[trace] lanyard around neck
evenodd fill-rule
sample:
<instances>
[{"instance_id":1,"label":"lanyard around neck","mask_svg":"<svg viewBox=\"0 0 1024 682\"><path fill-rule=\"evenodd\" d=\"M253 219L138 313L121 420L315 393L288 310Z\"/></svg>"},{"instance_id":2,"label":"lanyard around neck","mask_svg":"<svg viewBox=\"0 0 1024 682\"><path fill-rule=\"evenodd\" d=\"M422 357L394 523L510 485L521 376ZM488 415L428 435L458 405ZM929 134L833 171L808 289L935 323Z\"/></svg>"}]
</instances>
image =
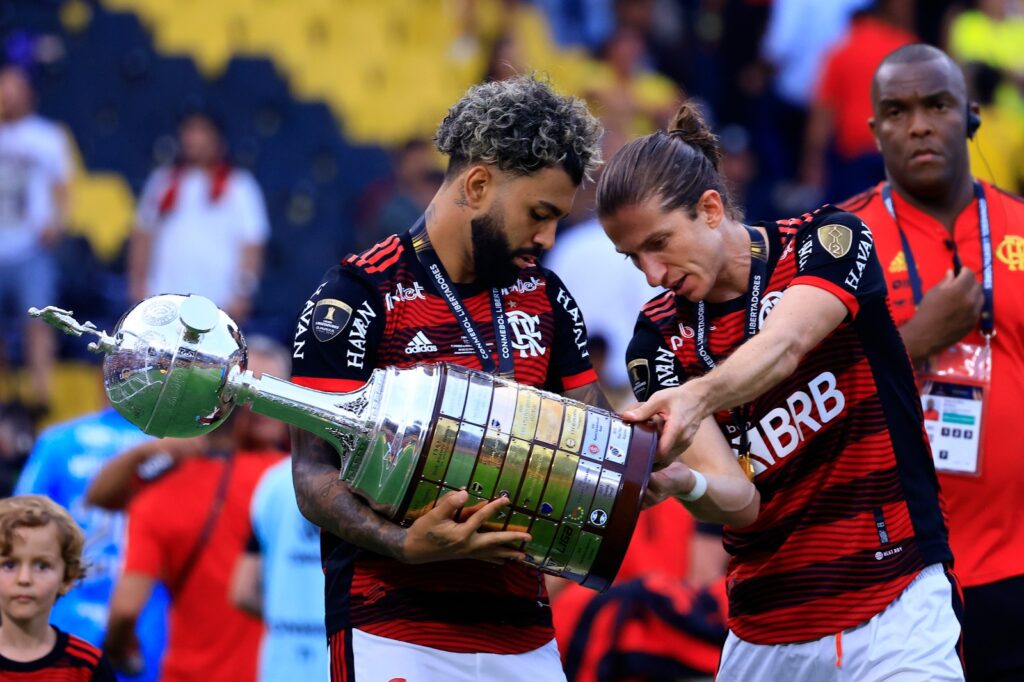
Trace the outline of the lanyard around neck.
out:
<instances>
[{"instance_id":1,"label":"lanyard around neck","mask_svg":"<svg viewBox=\"0 0 1024 682\"><path fill-rule=\"evenodd\" d=\"M501 290L497 288L491 289L490 302L496 342L498 349L498 364L495 364L493 357L476 325L470 316L455 285L441 263L434 250L425 226L425 221L422 216L413 227L410 232L415 253L422 266L427 270L436 291L446 302L449 308L480 360L483 371L509 378L514 378L514 366L511 343Z\"/></svg>"},{"instance_id":2,"label":"lanyard around neck","mask_svg":"<svg viewBox=\"0 0 1024 682\"><path fill-rule=\"evenodd\" d=\"M760 302L767 278L768 255L765 240L758 230L745 225L751 240L750 251L751 261L747 292L744 341L748 340L758 332ZM708 325L705 301L701 300L696 305L695 349L698 357L709 372L718 366L708 347ZM749 441L747 433L747 425L750 409L748 404L731 409L731 415L740 439L740 454L745 456L749 454Z\"/></svg>"},{"instance_id":3,"label":"lanyard around neck","mask_svg":"<svg viewBox=\"0 0 1024 682\"><path fill-rule=\"evenodd\" d=\"M990 336L994 333L994 286L991 229L986 197L983 185L975 180L974 185L974 193L978 203L978 219L982 257L982 281L983 303L980 325L983 335ZM915 307L920 304L923 297L923 291L921 279L909 241L899 221L889 183L885 183L882 188L882 198L886 209L894 221L901 241L901 245L906 263ZM961 267L960 260L954 246L954 269L958 273Z\"/></svg>"}]
</instances>

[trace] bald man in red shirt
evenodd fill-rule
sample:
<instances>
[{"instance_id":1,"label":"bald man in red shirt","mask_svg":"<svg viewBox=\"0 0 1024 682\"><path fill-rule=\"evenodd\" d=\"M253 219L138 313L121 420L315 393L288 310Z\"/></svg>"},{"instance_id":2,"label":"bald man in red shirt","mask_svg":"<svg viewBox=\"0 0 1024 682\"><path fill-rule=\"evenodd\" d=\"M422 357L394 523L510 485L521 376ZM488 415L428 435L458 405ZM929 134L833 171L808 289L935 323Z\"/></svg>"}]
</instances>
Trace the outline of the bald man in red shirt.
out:
<instances>
[{"instance_id":1,"label":"bald man in red shirt","mask_svg":"<svg viewBox=\"0 0 1024 682\"><path fill-rule=\"evenodd\" d=\"M922 381L949 348L962 349L991 347L991 371L978 434L961 413L933 421L932 447L947 512L956 573L964 589L964 655L968 681L1024 679L1024 651L1015 640L1024 627L1024 474L1020 469L1018 425L1024 398L1024 200L971 176L967 144L980 123L977 104L968 101L963 73L949 57L934 47L919 44L902 47L886 57L875 74L871 90L873 116L868 122L885 162L887 180L842 205L870 226L890 290L892 313ZM935 438L940 428L979 439L973 454L952 467L945 441ZM961 397L977 398L976 388L969 386Z\"/></svg>"}]
</instances>

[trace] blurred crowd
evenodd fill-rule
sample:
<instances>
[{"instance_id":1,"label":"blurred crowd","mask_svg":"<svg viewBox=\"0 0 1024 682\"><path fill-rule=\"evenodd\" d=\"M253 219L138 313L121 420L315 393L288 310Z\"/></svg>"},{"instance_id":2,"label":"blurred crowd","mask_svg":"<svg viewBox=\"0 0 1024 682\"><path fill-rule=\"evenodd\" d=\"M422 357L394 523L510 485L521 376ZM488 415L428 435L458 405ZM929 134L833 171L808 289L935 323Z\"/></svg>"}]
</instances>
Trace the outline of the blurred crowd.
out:
<instances>
[{"instance_id":1,"label":"blurred crowd","mask_svg":"<svg viewBox=\"0 0 1024 682\"><path fill-rule=\"evenodd\" d=\"M280 255L267 247L273 231L259 177L228 144L233 121L193 103L177 113L174 150L155 166L137 199L134 227L116 259L103 259L81 236L67 233L74 143L61 121L41 117L32 85L38 51L22 49L22 27L0 23L4 51L0 88L0 493L46 493L68 508L87 534L86 559L96 569L76 595L57 602L63 626L111 652L127 679L155 679L162 651L181 658L164 659L164 679L174 679L178 661L229 671L223 679L253 679L283 679L300 664L326 673L322 648L308 644L324 636L316 532L288 499L287 435L243 413L222 441L153 444L104 404L94 363L87 382L73 384L82 415L54 409L54 393L69 389L58 380L58 366L91 360L24 312L31 306L59 305L111 324L129 305L158 292L192 292L206 295L242 324L273 374L287 375L290 324L302 301L276 311L254 305L264 288L266 264ZM505 1L499 35L474 35L472 3L466 3L462 39L486 43L490 57L480 79L500 79L536 68L523 60L515 13L525 4L542 9L551 33L562 49L585 50L593 61L585 97L606 128L602 146L607 159L629 139L664 127L682 99L696 100L719 134L732 195L749 220L789 215L848 198L885 178L883 162L868 126L870 79L883 56L902 45L922 41L940 46L962 65L984 122L969 148L973 174L1016 194L1024 190L1024 2L1017 0L537 0ZM640 680L710 675L724 634L724 554L714 528L696 526L679 505L663 505L645 514L620 577L623 589L597 597L575 586L552 586L556 624L570 679L611 679L637 660L677 659ZM636 313L653 293L638 270L614 251L594 218L592 183L582 189L546 261L575 293L588 326L600 379L623 407L632 399L623 359ZM388 178L371 183L348 209L354 230L343 242L355 251L412 225L441 185L444 169L430 139L415 138L386 151L392 161ZM208 620L211 630L166 642L163 612L174 618ZM174 525L160 515L178 496L201 500ZM133 553L124 558L125 508L129 509ZM216 524L196 548L177 540ZM223 605L219 619L199 613L214 601ZM659 649L648 635L676 637ZM117 583L121 563L134 580Z\"/></svg>"}]
</instances>

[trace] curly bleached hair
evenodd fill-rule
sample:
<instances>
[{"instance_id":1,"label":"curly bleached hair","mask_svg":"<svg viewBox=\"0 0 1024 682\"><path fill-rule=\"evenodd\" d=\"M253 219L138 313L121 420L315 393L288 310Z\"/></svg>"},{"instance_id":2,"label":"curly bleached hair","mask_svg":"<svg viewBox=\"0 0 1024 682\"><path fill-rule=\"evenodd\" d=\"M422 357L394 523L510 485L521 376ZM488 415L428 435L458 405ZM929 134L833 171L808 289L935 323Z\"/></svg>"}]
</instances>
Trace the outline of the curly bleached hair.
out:
<instances>
[{"instance_id":1,"label":"curly bleached hair","mask_svg":"<svg viewBox=\"0 0 1024 682\"><path fill-rule=\"evenodd\" d=\"M448 178L452 177L470 163L488 163L513 174L528 175L545 168L561 165L577 186L601 163L599 143L603 128L581 99L557 95L548 84L530 76L520 76L507 80L484 83L473 87L451 108L438 129L435 138L437 148L449 157Z\"/></svg>"}]
</instances>

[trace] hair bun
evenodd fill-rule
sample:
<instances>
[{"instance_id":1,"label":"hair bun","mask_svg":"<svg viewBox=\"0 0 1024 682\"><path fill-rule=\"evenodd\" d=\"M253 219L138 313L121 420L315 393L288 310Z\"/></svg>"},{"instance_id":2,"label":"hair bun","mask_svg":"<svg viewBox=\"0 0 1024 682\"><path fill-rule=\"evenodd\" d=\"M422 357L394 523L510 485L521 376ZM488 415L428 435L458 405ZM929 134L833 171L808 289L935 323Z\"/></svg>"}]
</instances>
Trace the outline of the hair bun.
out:
<instances>
[{"instance_id":1,"label":"hair bun","mask_svg":"<svg viewBox=\"0 0 1024 682\"><path fill-rule=\"evenodd\" d=\"M718 169L721 155L718 143L719 139L711 130L695 103L688 101L682 104L676 113L668 129L668 134L681 140L702 152L716 170Z\"/></svg>"}]
</instances>

